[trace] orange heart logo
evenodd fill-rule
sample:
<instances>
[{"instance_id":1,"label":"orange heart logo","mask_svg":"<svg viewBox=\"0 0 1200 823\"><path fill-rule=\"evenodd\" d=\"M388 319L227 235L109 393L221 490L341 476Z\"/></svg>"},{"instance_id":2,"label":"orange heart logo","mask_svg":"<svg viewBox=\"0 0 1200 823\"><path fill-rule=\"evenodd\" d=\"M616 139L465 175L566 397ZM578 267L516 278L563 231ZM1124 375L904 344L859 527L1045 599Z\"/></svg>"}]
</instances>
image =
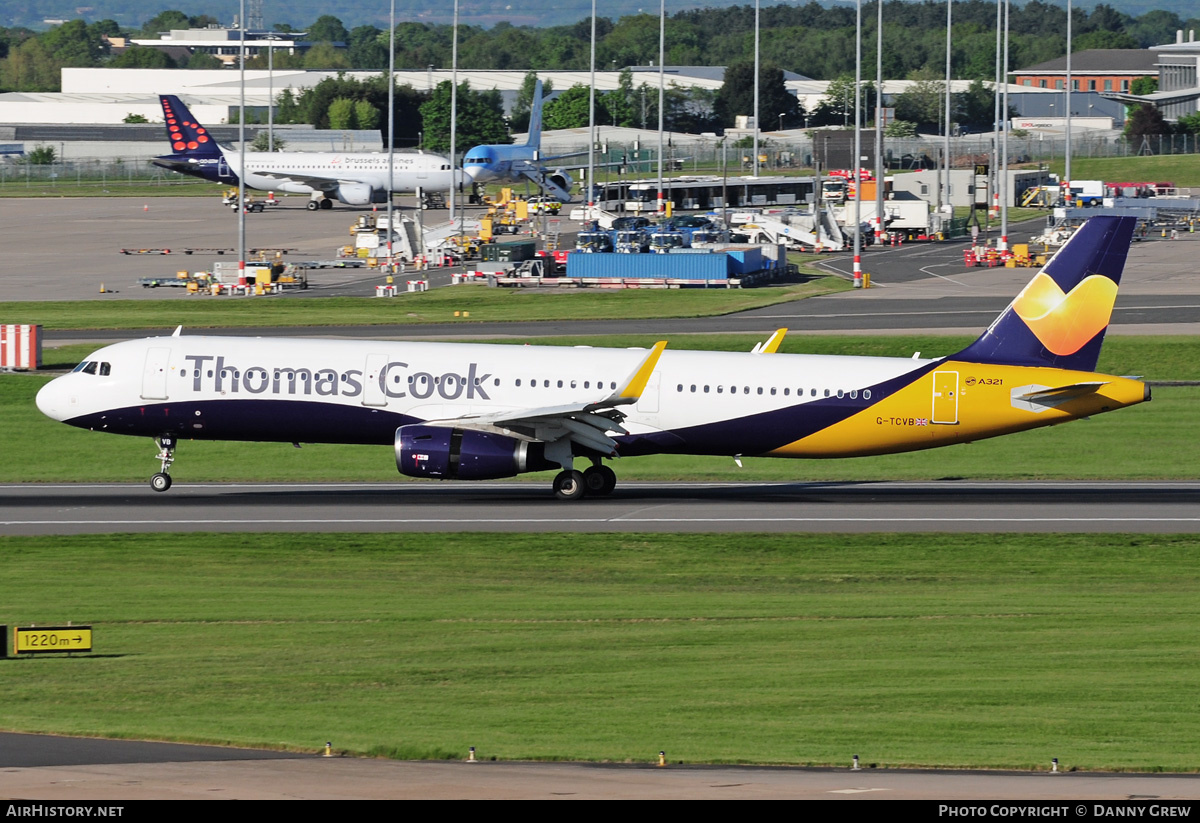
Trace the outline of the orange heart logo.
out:
<instances>
[{"instance_id":1,"label":"orange heart logo","mask_svg":"<svg viewBox=\"0 0 1200 823\"><path fill-rule=\"evenodd\" d=\"M1013 302L1013 309L1043 345L1054 354L1062 356L1073 354L1108 326L1118 287L1110 278L1099 275L1089 275L1065 295L1054 279L1040 271Z\"/></svg>"}]
</instances>

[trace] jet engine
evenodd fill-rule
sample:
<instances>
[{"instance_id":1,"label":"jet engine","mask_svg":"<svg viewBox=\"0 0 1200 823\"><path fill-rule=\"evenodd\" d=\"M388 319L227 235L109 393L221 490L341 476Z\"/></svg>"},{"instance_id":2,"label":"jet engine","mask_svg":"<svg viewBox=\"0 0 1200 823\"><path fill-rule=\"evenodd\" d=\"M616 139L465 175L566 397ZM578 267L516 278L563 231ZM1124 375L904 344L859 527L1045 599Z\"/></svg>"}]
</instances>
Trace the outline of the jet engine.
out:
<instances>
[{"instance_id":1,"label":"jet engine","mask_svg":"<svg viewBox=\"0 0 1200 823\"><path fill-rule=\"evenodd\" d=\"M571 201L570 191L574 183L572 177L565 171L560 169L544 174L541 182L546 193L558 198L562 202L566 203Z\"/></svg>"},{"instance_id":2,"label":"jet engine","mask_svg":"<svg viewBox=\"0 0 1200 823\"><path fill-rule=\"evenodd\" d=\"M412 477L444 479L481 480L511 477L520 473L560 468L558 464L547 461L544 455L544 443L528 442L503 435L466 429L414 424L397 428L395 436L395 453L399 472Z\"/></svg>"},{"instance_id":3,"label":"jet engine","mask_svg":"<svg viewBox=\"0 0 1200 823\"><path fill-rule=\"evenodd\" d=\"M374 188L369 183L339 183L336 193L336 199L345 204L355 206L362 206L374 203L387 203L387 192L381 188Z\"/></svg>"}]
</instances>

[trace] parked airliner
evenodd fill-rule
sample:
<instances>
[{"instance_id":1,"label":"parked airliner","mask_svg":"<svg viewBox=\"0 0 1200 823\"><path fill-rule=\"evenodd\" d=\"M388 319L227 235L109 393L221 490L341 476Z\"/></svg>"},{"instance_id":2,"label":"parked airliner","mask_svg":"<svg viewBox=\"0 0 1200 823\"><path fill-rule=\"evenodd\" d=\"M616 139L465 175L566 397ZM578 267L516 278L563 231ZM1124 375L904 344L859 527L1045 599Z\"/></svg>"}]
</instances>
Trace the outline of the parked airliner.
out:
<instances>
[{"instance_id":1,"label":"parked airliner","mask_svg":"<svg viewBox=\"0 0 1200 823\"><path fill-rule=\"evenodd\" d=\"M389 182L389 158L387 153L275 152L246 152L246 188L311 195L308 210L331 209L334 199L355 207L387 202L389 192L450 191L455 184L460 186L471 182L444 157L421 152L393 153L391 165L393 173ZM153 158L152 163L163 168L230 186L237 185L240 172L240 154L230 149L223 150L175 95L159 95L172 154Z\"/></svg>"},{"instance_id":2,"label":"parked airliner","mask_svg":"<svg viewBox=\"0 0 1200 823\"><path fill-rule=\"evenodd\" d=\"M514 182L531 181L546 193L565 203L571 202L570 190L574 182L563 168L550 169L545 163L576 156L582 153L575 153L544 158L540 157L542 110L542 85L540 79L535 83L527 142L520 145L493 144L476 146L467 152L463 161L463 170L476 183L503 181Z\"/></svg>"},{"instance_id":3,"label":"parked airliner","mask_svg":"<svg viewBox=\"0 0 1200 823\"><path fill-rule=\"evenodd\" d=\"M783 330L750 353L668 351L665 340L648 349L575 348L408 342L214 337L182 334L120 343L97 350L71 373L51 381L37 394L37 406L51 418L91 430L157 438L161 466L150 485L159 492L168 488L176 444L183 439L377 444L392 446L399 472L413 477L463 480L504 478L525 472L556 470L553 489L562 500L611 493L617 480L606 459L661 453L827 458L911 451L971 441L1090 416L1149 400L1149 388L1135 379L1094 373L1135 224L1133 217L1092 217L977 340L954 356L936 359L777 354Z\"/></svg>"}]
</instances>

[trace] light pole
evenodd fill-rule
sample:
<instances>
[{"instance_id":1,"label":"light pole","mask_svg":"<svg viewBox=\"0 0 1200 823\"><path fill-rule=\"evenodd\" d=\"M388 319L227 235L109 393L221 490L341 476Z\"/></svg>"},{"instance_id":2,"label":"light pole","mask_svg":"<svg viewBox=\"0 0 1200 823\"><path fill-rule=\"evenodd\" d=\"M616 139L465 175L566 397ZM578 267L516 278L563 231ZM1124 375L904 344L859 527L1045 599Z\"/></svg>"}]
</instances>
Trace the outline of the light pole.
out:
<instances>
[{"instance_id":1,"label":"light pole","mask_svg":"<svg viewBox=\"0 0 1200 823\"><path fill-rule=\"evenodd\" d=\"M247 286L245 265L246 261L245 220L246 209L245 198L246 141L245 136L245 64L246 60L245 27L245 0L240 0L238 23L239 35L239 85L240 89L239 106L239 154L237 215L238 213L238 286Z\"/></svg>"},{"instance_id":2,"label":"light pole","mask_svg":"<svg viewBox=\"0 0 1200 823\"><path fill-rule=\"evenodd\" d=\"M864 283L861 266L861 213L862 191L861 169L862 165L861 126L861 111L862 25L861 0L854 0L856 9L855 78L854 108L853 175L855 186L853 217L853 288L862 288ZM846 3L851 0L841 0ZM818 174L818 189L820 183Z\"/></svg>"},{"instance_id":3,"label":"light pole","mask_svg":"<svg viewBox=\"0 0 1200 823\"><path fill-rule=\"evenodd\" d=\"M1010 1L1004 0L1003 72L1004 87L1002 104L1003 124L1001 150L1001 235L999 248L1002 253L1008 251L1008 205L1009 193L1007 140L1009 130L1008 105L1009 87L1008 81L1009 51Z\"/></svg>"},{"instance_id":4,"label":"light pole","mask_svg":"<svg viewBox=\"0 0 1200 823\"><path fill-rule=\"evenodd\" d=\"M449 217L450 222L453 223L455 218L458 189L455 170L456 158L456 138L457 130L456 126L457 112L457 69L459 10L459 0L455 0L454 4L452 38L452 81L450 138L451 195Z\"/></svg>"},{"instance_id":5,"label":"light pole","mask_svg":"<svg viewBox=\"0 0 1200 823\"><path fill-rule=\"evenodd\" d=\"M590 74L589 105L589 144L587 178L586 182L587 192L584 198L587 219L591 220L594 216L592 212L594 205L594 180L596 135L595 130L595 82L596 26L596 0L592 0L591 11Z\"/></svg>"},{"instance_id":6,"label":"light pole","mask_svg":"<svg viewBox=\"0 0 1200 823\"><path fill-rule=\"evenodd\" d=\"M268 112L268 151L275 152L275 145L273 137L273 111L274 105L273 82L273 46L274 42L280 39L274 32L268 34L265 38L268 42L268 65L269 87Z\"/></svg>"},{"instance_id":7,"label":"light pole","mask_svg":"<svg viewBox=\"0 0 1200 823\"><path fill-rule=\"evenodd\" d=\"M760 88L760 0L755 0L754 51L754 103L753 110L754 126L753 149L753 174L756 178L759 174L759 110Z\"/></svg>"},{"instance_id":8,"label":"light pole","mask_svg":"<svg viewBox=\"0 0 1200 823\"><path fill-rule=\"evenodd\" d=\"M387 218L387 247L389 276L395 273L393 240L394 234L394 209L392 192L394 181L394 129L395 125L394 108L395 0L391 0L389 16L389 53L388 76L388 122L387 126L388 144ZM417 191L418 201L421 193ZM387 283L392 284L390 278ZM422 238L422 251L424 251Z\"/></svg>"},{"instance_id":9,"label":"light pole","mask_svg":"<svg viewBox=\"0 0 1200 823\"><path fill-rule=\"evenodd\" d=\"M1066 107L1065 116L1065 169L1063 182L1065 199L1069 202L1071 198L1070 182L1071 178L1071 128L1072 124L1071 97L1073 89L1071 54L1072 46L1072 7L1071 0L1067 0L1066 11L1067 15L1066 26L1066 67L1065 100Z\"/></svg>"},{"instance_id":10,"label":"light pole","mask_svg":"<svg viewBox=\"0 0 1200 823\"><path fill-rule=\"evenodd\" d=\"M944 140L945 184L944 189L945 201L950 217L953 218L953 206L951 198L951 145L950 141L952 116L951 77L952 47L952 0L947 0L946 70L945 77L945 131Z\"/></svg>"},{"instance_id":11,"label":"light pole","mask_svg":"<svg viewBox=\"0 0 1200 823\"><path fill-rule=\"evenodd\" d=\"M659 92L658 113L659 117L658 130L658 150L657 213L660 218L664 215L663 154L664 110L665 84L665 0L660 0L659 64Z\"/></svg>"},{"instance_id":12,"label":"light pole","mask_svg":"<svg viewBox=\"0 0 1200 823\"><path fill-rule=\"evenodd\" d=\"M855 78L855 114L854 159L855 197L854 217L853 284L855 288L863 288L863 281L861 263L861 216L862 188L861 169L862 163L861 150L861 103L862 27L861 0L856 0L856 45Z\"/></svg>"},{"instance_id":13,"label":"light pole","mask_svg":"<svg viewBox=\"0 0 1200 823\"><path fill-rule=\"evenodd\" d=\"M875 125L875 178L876 200L875 223L875 245L882 245L883 205L883 196L884 176L882 154L882 115L883 111L882 49L883 0L877 0L876 88Z\"/></svg>"},{"instance_id":14,"label":"light pole","mask_svg":"<svg viewBox=\"0 0 1200 823\"><path fill-rule=\"evenodd\" d=\"M781 113L778 115L779 119L779 131L783 132L783 121L786 113Z\"/></svg>"}]
</instances>

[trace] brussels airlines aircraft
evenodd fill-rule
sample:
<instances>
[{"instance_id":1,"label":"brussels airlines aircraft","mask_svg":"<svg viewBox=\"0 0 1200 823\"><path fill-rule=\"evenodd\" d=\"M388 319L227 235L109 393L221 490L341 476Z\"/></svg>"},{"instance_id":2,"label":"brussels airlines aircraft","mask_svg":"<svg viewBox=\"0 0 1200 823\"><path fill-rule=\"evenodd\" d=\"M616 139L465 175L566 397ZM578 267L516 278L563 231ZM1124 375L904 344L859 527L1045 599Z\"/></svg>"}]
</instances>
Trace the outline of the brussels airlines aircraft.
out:
<instances>
[{"instance_id":1,"label":"brussels airlines aircraft","mask_svg":"<svg viewBox=\"0 0 1200 823\"><path fill-rule=\"evenodd\" d=\"M540 79L535 84L527 142L522 145L507 145L499 144L475 146L464 155L463 170L475 182L503 181L520 182L528 179L548 194L566 203L571 201L570 190L574 182L564 169L548 170L543 162L578 156L587 152L540 158L541 121L542 109L542 86Z\"/></svg>"},{"instance_id":2,"label":"brussels airlines aircraft","mask_svg":"<svg viewBox=\"0 0 1200 823\"><path fill-rule=\"evenodd\" d=\"M461 171L454 171L447 159L437 155L421 153L394 153L392 160L393 176L388 184L389 159L386 153L247 152L245 182L247 188L312 195L306 208L313 210L331 208L333 199L355 207L386 202L391 191L414 191L418 188L436 191L451 191L455 180L460 186L467 180ZM238 152L223 150L175 95L159 95L173 154L152 158L153 165L226 185L237 185L240 160Z\"/></svg>"},{"instance_id":3,"label":"brussels airlines aircraft","mask_svg":"<svg viewBox=\"0 0 1200 823\"><path fill-rule=\"evenodd\" d=\"M469 480L502 478L533 471L558 470L553 489L563 500L610 493L617 479L603 459L661 453L827 458L902 452L953 444L1050 425L1139 403L1150 398L1148 386L1134 379L1093 373L1117 291L1135 219L1099 216L1085 223L976 342L955 355L939 359L793 355L776 353L783 329L751 353L666 351L662 341L649 350L362 341L173 336L120 343L98 350L76 369L41 388L36 403L45 415L81 428L157 438L161 468L150 483L159 492L170 487L169 467L180 438L391 445L400 473L414 477ZM574 462L591 463L580 473Z\"/></svg>"}]
</instances>

